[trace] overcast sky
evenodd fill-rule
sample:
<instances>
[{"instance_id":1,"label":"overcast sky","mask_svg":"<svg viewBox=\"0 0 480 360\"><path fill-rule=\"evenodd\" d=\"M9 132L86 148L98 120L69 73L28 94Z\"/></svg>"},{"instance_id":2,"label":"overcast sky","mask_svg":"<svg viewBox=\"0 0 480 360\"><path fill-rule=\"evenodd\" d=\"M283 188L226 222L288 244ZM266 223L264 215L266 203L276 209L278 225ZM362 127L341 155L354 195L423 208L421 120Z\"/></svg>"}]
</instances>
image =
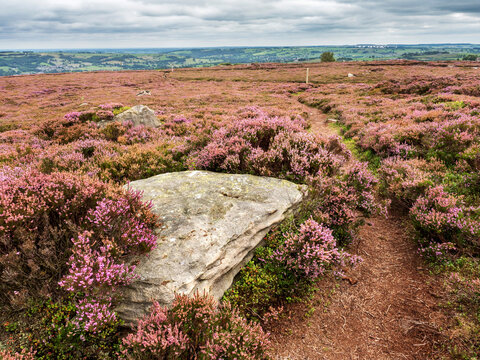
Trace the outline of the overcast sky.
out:
<instances>
[{"instance_id":1,"label":"overcast sky","mask_svg":"<svg viewBox=\"0 0 480 360\"><path fill-rule=\"evenodd\" d=\"M480 0L238 0L174 0L170 1L154 0L0 0L0 49L51 48L99 48L152 47L255 46L300 45L314 45L372 43L382 44L391 43L424 43L463 42L480 43Z\"/></svg>"}]
</instances>

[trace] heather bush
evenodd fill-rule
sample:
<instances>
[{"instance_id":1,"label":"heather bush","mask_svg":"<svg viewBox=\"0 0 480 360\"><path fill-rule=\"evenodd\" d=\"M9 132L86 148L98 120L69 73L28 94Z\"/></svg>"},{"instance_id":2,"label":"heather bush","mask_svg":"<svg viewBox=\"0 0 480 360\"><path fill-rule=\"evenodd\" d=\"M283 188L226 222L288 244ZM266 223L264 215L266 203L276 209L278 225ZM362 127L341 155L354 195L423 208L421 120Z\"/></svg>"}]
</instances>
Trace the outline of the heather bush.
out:
<instances>
[{"instance_id":1,"label":"heather bush","mask_svg":"<svg viewBox=\"0 0 480 360\"><path fill-rule=\"evenodd\" d=\"M423 194L428 188L434 184L431 178L431 174L426 171L427 165L426 160L416 159L406 160L399 158L388 158L383 161L381 166L378 171L380 183L380 190L382 194L391 197L409 207L413 205L417 198Z\"/></svg>"},{"instance_id":2,"label":"heather bush","mask_svg":"<svg viewBox=\"0 0 480 360\"><path fill-rule=\"evenodd\" d=\"M304 182L322 173L326 175L331 175L338 171L339 167L350 157L350 152L336 138L324 139L309 133L305 131L306 124L303 120L298 118L293 120L289 118L270 117L264 113L260 113L255 117L247 117L232 123L213 132L210 140L203 146L191 152L188 159L189 167L218 171L224 171L238 173L248 173L267 176L275 176L299 182Z\"/></svg>"},{"instance_id":3,"label":"heather bush","mask_svg":"<svg viewBox=\"0 0 480 360\"><path fill-rule=\"evenodd\" d=\"M356 199L355 202L356 209L368 215L380 212L385 211L375 199L376 189L378 181L376 177L368 170L368 163L352 162L347 168L344 175L344 180L348 191L354 195Z\"/></svg>"},{"instance_id":4,"label":"heather bush","mask_svg":"<svg viewBox=\"0 0 480 360\"><path fill-rule=\"evenodd\" d=\"M458 154L460 154L471 146L480 136L480 123L477 118L466 116L461 116L457 119L443 122L437 125L431 135L431 142L427 145L430 145L427 156L433 156L443 161L448 165L453 165L458 158Z\"/></svg>"},{"instance_id":5,"label":"heather bush","mask_svg":"<svg viewBox=\"0 0 480 360\"><path fill-rule=\"evenodd\" d=\"M34 324L26 322L18 331L30 339L41 333L42 346L34 344L37 351L55 352L44 347L46 341L58 352L71 351L75 353L86 351L77 349L87 336L93 344L103 336L117 328L119 323L113 310L113 303L117 300L119 288L133 280L134 265L126 265L127 259L133 255L149 252L155 245L156 239L153 230L157 224L156 218L150 211L151 204L143 204L139 193L124 190L89 177L68 173L43 174L33 169L28 170L4 168L0 175L2 179L2 195L0 199L1 279L1 304L3 308L24 309L31 297L42 299L52 296L56 300L46 307L55 312L54 318L59 322L49 335L41 331L50 321L51 312L40 312ZM72 299L68 306L68 317L63 306L64 293L71 293ZM20 336L15 346L20 346L23 340ZM63 342L69 349L63 350Z\"/></svg>"},{"instance_id":6,"label":"heather bush","mask_svg":"<svg viewBox=\"0 0 480 360\"><path fill-rule=\"evenodd\" d=\"M265 360L269 358L267 350L269 345L268 334L265 334L260 325L249 322L239 314L240 313L227 303L222 305L221 310L218 312L212 338L208 340L203 353L206 359L226 359Z\"/></svg>"},{"instance_id":7,"label":"heather bush","mask_svg":"<svg viewBox=\"0 0 480 360\"><path fill-rule=\"evenodd\" d=\"M30 352L26 350L25 349L20 352L17 352L13 353L6 350L4 350L0 349L0 358L4 360L33 360L35 359L34 354L35 356L35 352Z\"/></svg>"},{"instance_id":8,"label":"heather bush","mask_svg":"<svg viewBox=\"0 0 480 360\"><path fill-rule=\"evenodd\" d=\"M179 171L187 169L183 163L181 155L177 157L172 149L174 145L168 142L164 143L160 142L159 144L151 143L143 145L139 144L132 145L128 150L113 157L103 156L98 161L98 165L100 169L100 178L122 183L123 182L141 179L153 176L162 173Z\"/></svg>"},{"instance_id":9,"label":"heather bush","mask_svg":"<svg viewBox=\"0 0 480 360\"><path fill-rule=\"evenodd\" d=\"M407 156L412 149L408 144L402 143L394 137L398 130L396 126L394 125L382 123L368 123L359 135L358 145L364 150L372 150L377 154L383 157L394 156Z\"/></svg>"},{"instance_id":10,"label":"heather bush","mask_svg":"<svg viewBox=\"0 0 480 360\"><path fill-rule=\"evenodd\" d=\"M148 177L166 172L185 170L181 156L176 156L172 150L174 143L160 140L158 143L134 144L130 146L125 145L139 134L132 132L125 135L132 136L129 141L125 136L124 144L111 141L94 139L89 139L77 141L64 145L57 145L51 146L46 150L39 153L33 163L44 173L48 174L57 171L75 171L107 181L122 183Z\"/></svg>"},{"instance_id":11,"label":"heather bush","mask_svg":"<svg viewBox=\"0 0 480 360\"><path fill-rule=\"evenodd\" d=\"M53 145L38 155L36 160L39 170L47 174L56 171L80 172L92 176L101 173L100 164L104 158L115 158L121 152L126 151L126 147L104 140L90 139L76 141L65 145Z\"/></svg>"},{"instance_id":12,"label":"heather bush","mask_svg":"<svg viewBox=\"0 0 480 360\"><path fill-rule=\"evenodd\" d=\"M334 232L336 238L344 245L352 239L356 228L362 223L362 219L357 216L356 205L357 195L349 190L345 181L339 178L318 177L315 181L312 187L312 197L316 200L313 212L315 219L331 228Z\"/></svg>"},{"instance_id":13,"label":"heather bush","mask_svg":"<svg viewBox=\"0 0 480 360\"><path fill-rule=\"evenodd\" d=\"M168 120L163 124L163 129L167 135L178 136L187 136L192 134L199 135L197 129L200 124L184 117L175 117ZM210 126L214 126L211 123Z\"/></svg>"},{"instance_id":14,"label":"heather bush","mask_svg":"<svg viewBox=\"0 0 480 360\"><path fill-rule=\"evenodd\" d=\"M333 266L345 267L348 264L353 265L358 262L359 258L351 255L341 250L337 246L337 242L330 229L316 222L311 218L301 225L298 234L289 233L285 235L285 241L273 253L271 260L281 263L284 267L293 273L298 278L305 278L315 280Z\"/></svg>"},{"instance_id":15,"label":"heather bush","mask_svg":"<svg viewBox=\"0 0 480 360\"><path fill-rule=\"evenodd\" d=\"M457 250L454 244L450 242L441 243L437 243L433 241L434 242L427 243L423 242L418 251L421 256L426 260L432 263L444 262L449 260L452 251Z\"/></svg>"},{"instance_id":16,"label":"heather bush","mask_svg":"<svg viewBox=\"0 0 480 360\"><path fill-rule=\"evenodd\" d=\"M13 130L0 133L0 166L3 164L8 165L14 163L27 163L33 161L42 150L49 145L48 141L43 140L27 131L23 130Z\"/></svg>"},{"instance_id":17,"label":"heather bush","mask_svg":"<svg viewBox=\"0 0 480 360\"><path fill-rule=\"evenodd\" d=\"M473 88L476 83L471 78L433 77L421 75L406 79L390 79L384 82L366 86L352 85L345 91L335 89L312 89L304 98L310 105L328 103L328 110L336 117L345 134L362 150L361 157L366 151L382 159L378 169L380 193L393 199L407 208L411 208L412 219L419 234L420 251L426 258L432 258L431 254L448 252L446 243L451 242L462 251L478 252L478 235L475 230L478 225L480 180L478 173L480 158L477 144L480 138L478 100L456 94L465 94L462 89ZM444 194L436 199L433 194L440 186ZM368 156L368 161L378 163L378 158ZM443 203L451 205L442 207Z\"/></svg>"},{"instance_id":18,"label":"heather bush","mask_svg":"<svg viewBox=\"0 0 480 360\"><path fill-rule=\"evenodd\" d=\"M354 238L356 230L363 222L362 216L369 216L373 214L387 215L388 201L377 201L375 198L377 180L367 168L367 163L362 163L353 161L336 176L332 177L318 176L311 182L311 197L315 200L312 209L312 213L317 221L326 225L333 230L334 235L342 246L346 245Z\"/></svg>"},{"instance_id":19,"label":"heather bush","mask_svg":"<svg viewBox=\"0 0 480 360\"><path fill-rule=\"evenodd\" d=\"M472 206L466 206L462 198L447 193L442 186L436 186L427 190L424 196L419 197L411 209L410 214L416 228L424 238L432 240L439 243L446 243L453 242L456 246L460 247L468 245L473 245L478 248L479 244L478 241L480 234L479 208Z\"/></svg>"},{"instance_id":20,"label":"heather bush","mask_svg":"<svg viewBox=\"0 0 480 360\"><path fill-rule=\"evenodd\" d=\"M105 104L100 104L98 107L103 110L112 111L119 110L127 108L127 109L130 107L126 107L121 103L107 103Z\"/></svg>"},{"instance_id":21,"label":"heather bush","mask_svg":"<svg viewBox=\"0 0 480 360\"><path fill-rule=\"evenodd\" d=\"M89 210L95 207L98 202L108 195L109 191L105 184L87 177L82 177L67 173L42 174L35 170L15 171L4 168L1 173L0 222L1 255L0 268L1 286L0 301L3 305L17 301L26 293L33 295L48 295L57 287L55 282L66 270L66 264L71 246L70 240L77 232Z\"/></svg>"},{"instance_id":22,"label":"heather bush","mask_svg":"<svg viewBox=\"0 0 480 360\"><path fill-rule=\"evenodd\" d=\"M442 267L450 273L448 281L452 290L460 302L474 305L473 309L480 312L480 264L478 259L474 259L470 257L460 257L447 263L442 264Z\"/></svg>"},{"instance_id":23,"label":"heather bush","mask_svg":"<svg viewBox=\"0 0 480 360\"><path fill-rule=\"evenodd\" d=\"M108 121L113 120L114 116L114 114L112 111L108 110L98 110L95 115L94 121Z\"/></svg>"},{"instance_id":24,"label":"heather bush","mask_svg":"<svg viewBox=\"0 0 480 360\"><path fill-rule=\"evenodd\" d=\"M121 343L119 333L121 321L114 319L100 328L95 333L86 329L77 327L75 323L79 305L74 295L54 301L50 299L42 299L30 300L27 309L24 314L19 316L15 327L10 322L7 332L12 340L6 346L13 348L31 348L35 350L35 354L32 358L49 360L62 359L83 359L87 358L104 359L117 358Z\"/></svg>"},{"instance_id":25,"label":"heather bush","mask_svg":"<svg viewBox=\"0 0 480 360\"><path fill-rule=\"evenodd\" d=\"M282 263L272 261L274 251L280 247L285 240L284 233L297 231L299 224L307 219L297 215L296 217L290 217L277 227L271 230L265 237L265 245L256 248L254 256L240 271L233 285L224 295L223 300L238 309L246 318L264 321L271 309L277 307L285 301L289 302L300 298L311 290L311 282L305 278L298 279L293 272L287 270ZM309 213L309 209L302 209L300 213L305 214Z\"/></svg>"},{"instance_id":26,"label":"heather bush","mask_svg":"<svg viewBox=\"0 0 480 360\"><path fill-rule=\"evenodd\" d=\"M32 132L41 139L52 141L62 144L66 144L77 140L91 137L95 137L98 132L96 125L91 123L92 119L83 112L72 112L67 114L61 119L56 119L45 121L32 129Z\"/></svg>"},{"instance_id":27,"label":"heather bush","mask_svg":"<svg viewBox=\"0 0 480 360\"><path fill-rule=\"evenodd\" d=\"M106 124L105 127L100 130L100 132L104 135L106 140L111 141L118 141L119 138L124 135L126 131L124 127L118 122L113 122Z\"/></svg>"},{"instance_id":28,"label":"heather bush","mask_svg":"<svg viewBox=\"0 0 480 360\"><path fill-rule=\"evenodd\" d=\"M224 301L229 302L249 318L264 320L272 309L279 306L286 301L294 301L311 292L315 281L328 272L332 271L336 274L341 274L342 269L356 264L361 259L349 254L340 248L331 230L324 225L320 224L311 218L307 219L298 218L288 221L278 228L271 231L265 238L265 246L257 248L254 258L240 271L238 279L224 295Z\"/></svg>"},{"instance_id":29,"label":"heather bush","mask_svg":"<svg viewBox=\"0 0 480 360\"><path fill-rule=\"evenodd\" d=\"M127 145L131 145L137 143L145 143L151 140L155 137L156 129L148 128L142 125L134 126L132 122L128 121L121 123L115 121L107 124L104 128L100 130L100 133L104 135L106 140L117 142Z\"/></svg>"},{"instance_id":30,"label":"heather bush","mask_svg":"<svg viewBox=\"0 0 480 360\"><path fill-rule=\"evenodd\" d=\"M177 295L170 309L165 308L154 302L149 314L139 321L135 332L126 336L123 340L124 347L123 353L127 358L138 359L250 359L267 359L266 351L268 344L267 335L263 333L261 327L247 322L228 304L217 305L211 297L197 294L192 297L184 295Z\"/></svg>"}]
</instances>

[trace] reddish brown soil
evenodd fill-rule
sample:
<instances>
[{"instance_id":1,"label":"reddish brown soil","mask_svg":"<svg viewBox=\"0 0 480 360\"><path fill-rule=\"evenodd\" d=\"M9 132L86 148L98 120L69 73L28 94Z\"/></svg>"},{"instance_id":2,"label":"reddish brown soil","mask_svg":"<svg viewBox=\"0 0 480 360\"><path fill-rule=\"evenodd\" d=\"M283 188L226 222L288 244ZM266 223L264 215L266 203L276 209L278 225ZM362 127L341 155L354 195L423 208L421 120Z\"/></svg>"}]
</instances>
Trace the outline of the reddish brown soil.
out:
<instances>
[{"instance_id":1,"label":"reddish brown soil","mask_svg":"<svg viewBox=\"0 0 480 360\"><path fill-rule=\"evenodd\" d=\"M338 135L337 130L331 125L335 122L333 118L328 116L324 114L320 111L316 109L303 105L305 113L308 113L309 122L310 126L310 130L315 133L324 135L329 136Z\"/></svg>"},{"instance_id":2,"label":"reddish brown soil","mask_svg":"<svg viewBox=\"0 0 480 360\"><path fill-rule=\"evenodd\" d=\"M284 312L284 317L272 326L273 359L433 359L442 358L438 344L444 340L441 330L448 320L437 305L442 294L442 286L437 278L428 274L417 254L406 217L398 212L393 214L387 219L380 217L369 219L359 232L358 240L352 244L350 251L361 256L364 260L362 264L347 273L345 279L340 281L332 279L321 282L321 289L309 303L289 305ZM325 127L325 116L318 116L314 130L319 131Z\"/></svg>"},{"instance_id":3,"label":"reddish brown soil","mask_svg":"<svg viewBox=\"0 0 480 360\"><path fill-rule=\"evenodd\" d=\"M352 247L353 252L363 257L364 261L361 265L347 273L347 277L335 291L335 281L328 281L319 292L309 306L295 304L286 310L291 314L276 325L272 335L274 346L273 355L279 359L434 359L440 356L435 349L435 344L443 339L439 329L446 321L437 305L440 296L439 292L442 287L435 278L428 275L422 266L401 216L392 216L388 219L378 217L370 219L360 230L359 239ZM305 315L312 306L316 308L311 316ZM328 296L329 288L336 292Z\"/></svg>"}]
</instances>

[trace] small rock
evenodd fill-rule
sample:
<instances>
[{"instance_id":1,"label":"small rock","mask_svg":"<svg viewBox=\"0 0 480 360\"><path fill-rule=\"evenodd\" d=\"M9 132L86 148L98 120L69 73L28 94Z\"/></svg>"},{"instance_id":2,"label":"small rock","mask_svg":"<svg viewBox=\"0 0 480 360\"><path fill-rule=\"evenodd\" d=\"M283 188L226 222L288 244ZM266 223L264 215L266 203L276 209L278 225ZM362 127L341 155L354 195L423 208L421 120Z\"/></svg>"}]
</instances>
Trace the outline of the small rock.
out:
<instances>
[{"instance_id":1,"label":"small rock","mask_svg":"<svg viewBox=\"0 0 480 360\"><path fill-rule=\"evenodd\" d=\"M347 77L348 76L350 78L355 77L355 75L351 73L348 73Z\"/></svg>"},{"instance_id":2,"label":"small rock","mask_svg":"<svg viewBox=\"0 0 480 360\"><path fill-rule=\"evenodd\" d=\"M81 107L89 105L90 104L86 102L79 105Z\"/></svg>"},{"instance_id":3,"label":"small rock","mask_svg":"<svg viewBox=\"0 0 480 360\"><path fill-rule=\"evenodd\" d=\"M107 124L112 121L116 121L123 122L129 121L133 123L133 126L137 126L141 125L154 128L161 126L161 122L156 116L154 111L148 107L143 105L137 105L115 116L113 120L98 122L99 126L103 127Z\"/></svg>"},{"instance_id":4,"label":"small rock","mask_svg":"<svg viewBox=\"0 0 480 360\"><path fill-rule=\"evenodd\" d=\"M137 96L147 96L151 95L151 92L148 90L142 90L135 95Z\"/></svg>"},{"instance_id":5,"label":"small rock","mask_svg":"<svg viewBox=\"0 0 480 360\"><path fill-rule=\"evenodd\" d=\"M328 117L327 121L334 122L338 122L338 120L337 119L329 118Z\"/></svg>"}]
</instances>

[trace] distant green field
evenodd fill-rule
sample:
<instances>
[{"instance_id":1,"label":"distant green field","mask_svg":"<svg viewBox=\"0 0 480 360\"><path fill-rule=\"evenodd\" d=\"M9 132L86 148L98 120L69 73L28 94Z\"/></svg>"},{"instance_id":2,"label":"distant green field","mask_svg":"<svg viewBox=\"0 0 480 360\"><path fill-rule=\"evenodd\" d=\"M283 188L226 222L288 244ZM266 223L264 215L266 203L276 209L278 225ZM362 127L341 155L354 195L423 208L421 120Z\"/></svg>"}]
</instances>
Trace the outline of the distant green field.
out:
<instances>
[{"instance_id":1,"label":"distant green field","mask_svg":"<svg viewBox=\"0 0 480 360\"><path fill-rule=\"evenodd\" d=\"M36 73L49 73L79 71L110 70L158 69L174 67L200 67L217 65L221 63L228 63L235 64L261 62L306 62L319 61L322 53L328 51L333 52L337 61L354 61L400 59L406 59L428 61L462 60L466 55L480 56L480 45L466 44L436 44L434 45L384 45L326 46L294 47L251 47L176 49L157 49L93 50L39 52L29 51L8 51L0 52L0 75L12 75Z\"/></svg>"}]
</instances>

